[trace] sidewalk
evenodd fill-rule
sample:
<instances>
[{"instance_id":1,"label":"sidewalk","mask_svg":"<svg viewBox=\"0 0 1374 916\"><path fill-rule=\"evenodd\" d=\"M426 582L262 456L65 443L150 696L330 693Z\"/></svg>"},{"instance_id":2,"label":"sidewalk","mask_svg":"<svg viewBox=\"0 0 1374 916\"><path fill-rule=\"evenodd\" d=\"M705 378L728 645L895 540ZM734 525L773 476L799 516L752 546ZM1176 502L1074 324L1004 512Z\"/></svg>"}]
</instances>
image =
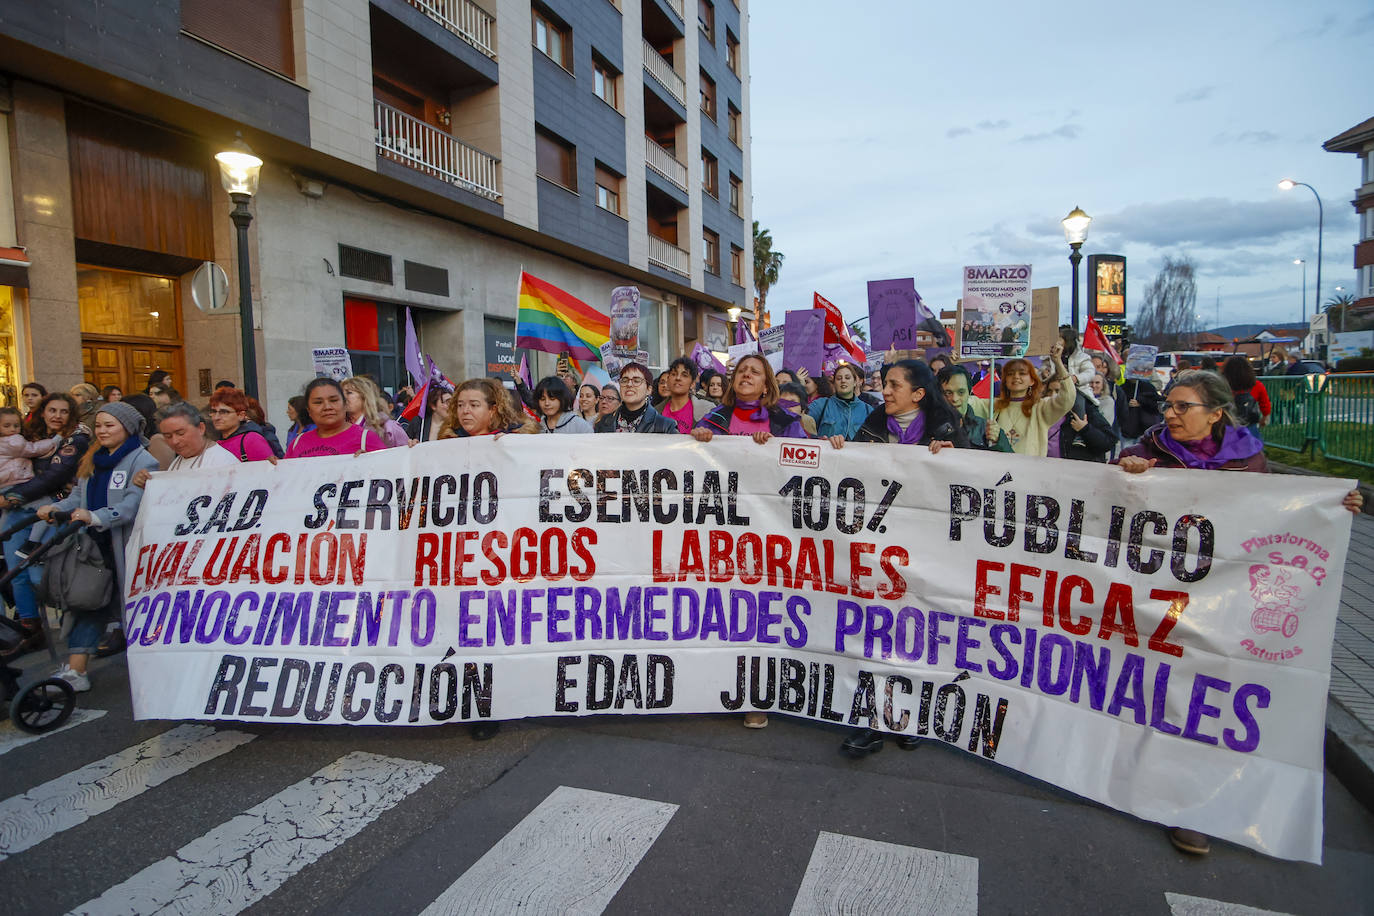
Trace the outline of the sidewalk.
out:
<instances>
[{"instance_id":1,"label":"sidewalk","mask_svg":"<svg viewBox=\"0 0 1374 916\"><path fill-rule=\"evenodd\" d=\"M1374 810L1374 516L1359 514L1355 518L1345 570L1333 651L1330 692L1332 702L1328 704L1326 753L1328 766L1347 788L1368 807Z\"/></svg>"}]
</instances>

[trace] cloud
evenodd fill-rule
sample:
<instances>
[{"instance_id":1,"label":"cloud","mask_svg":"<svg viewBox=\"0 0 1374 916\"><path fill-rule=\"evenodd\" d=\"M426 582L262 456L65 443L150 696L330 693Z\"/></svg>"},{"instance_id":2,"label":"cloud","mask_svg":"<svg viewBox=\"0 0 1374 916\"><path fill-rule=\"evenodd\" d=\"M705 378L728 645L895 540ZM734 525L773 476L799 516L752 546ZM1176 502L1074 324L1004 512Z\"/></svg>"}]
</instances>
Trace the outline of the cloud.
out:
<instances>
[{"instance_id":1,"label":"cloud","mask_svg":"<svg viewBox=\"0 0 1374 916\"><path fill-rule=\"evenodd\" d=\"M1311 233L1314 229L1310 200L1282 197L1267 201L1239 201L1222 198L1206 198L1137 204L1095 219L1093 229L1106 233L1097 237L1117 249L1129 244L1143 244L1158 248L1176 249L1187 245L1231 249L1250 244L1274 242L1292 233ZM1026 230L1033 234L1051 231L1049 226L1032 224ZM1336 216L1327 222L1338 224L1354 220L1352 214ZM1329 235L1335 225L1327 225Z\"/></svg>"},{"instance_id":2,"label":"cloud","mask_svg":"<svg viewBox=\"0 0 1374 916\"><path fill-rule=\"evenodd\" d=\"M981 130L1003 130L1010 126L1010 122L1005 119L1000 119L996 121L984 120L977 123L977 128Z\"/></svg>"},{"instance_id":3,"label":"cloud","mask_svg":"<svg viewBox=\"0 0 1374 916\"><path fill-rule=\"evenodd\" d=\"M1347 29L1347 34L1351 36L1360 35L1370 31L1374 31L1374 12L1370 12L1356 19Z\"/></svg>"},{"instance_id":4,"label":"cloud","mask_svg":"<svg viewBox=\"0 0 1374 916\"><path fill-rule=\"evenodd\" d=\"M1214 137L1213 143L1219 145L1231 143L1244 144L1267 144L1277 142L1282 139L1280 135L1267 130L1250 130L1233 134L1228 132L1222 132Z\"/></svg>"},{"instance_id":5,"label":"cloud","mask_svg":"<svg viewBox=\"0 0 1374 916\"><path fill-rule=\"evenodd\" d=\"M1053 130L1044 132L1022 135L1016 142L1021 143L1033 143L1047 140L1060 139L1074 140L1082 133L1082 128L1077 124L1066 123Z\"/></svg>"},{"instance_id":6,"label":"cloud","mask_svg":"<svg viewBox=\"0 0 1374 916\"><path fill-rule=\"evenodd\" d=\"M1209 98L1213 93L1216 87L1212 85L1204 85L1184 92L1177 95L1174 100L1176 104L1184 104L1203 101Z\"/></svg>"},{"instance_id":7,"label":"cloud","mask_svg":"<svg viewBox=\"0 0 1374 916\"><path fill-rule=\"evenodd\" d=\"M961 126L955 127L948 129L945 135L949 138L953 138L973 133L972 128Z\"/></svg>"}]
</instances>

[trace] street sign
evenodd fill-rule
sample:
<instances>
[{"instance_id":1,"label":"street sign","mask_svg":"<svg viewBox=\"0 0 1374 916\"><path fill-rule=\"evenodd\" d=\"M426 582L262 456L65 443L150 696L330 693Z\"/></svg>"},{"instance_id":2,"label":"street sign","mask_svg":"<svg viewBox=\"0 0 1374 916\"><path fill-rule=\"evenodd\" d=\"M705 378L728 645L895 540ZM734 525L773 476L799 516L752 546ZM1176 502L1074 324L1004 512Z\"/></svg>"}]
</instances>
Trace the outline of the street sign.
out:
<instances>
[{"instance_id":1,"label":"street sign","mask_svg":"<svg viewBox=\"0 0 1374 916\"><path fill-rule=\"evenodd\" d=\"M197 268L192 277L191 288L193 302L201 311L212 314L224 311L228 304L228 280L226 272L217 263L208 261Z\"/></svg>"}]
</instances>

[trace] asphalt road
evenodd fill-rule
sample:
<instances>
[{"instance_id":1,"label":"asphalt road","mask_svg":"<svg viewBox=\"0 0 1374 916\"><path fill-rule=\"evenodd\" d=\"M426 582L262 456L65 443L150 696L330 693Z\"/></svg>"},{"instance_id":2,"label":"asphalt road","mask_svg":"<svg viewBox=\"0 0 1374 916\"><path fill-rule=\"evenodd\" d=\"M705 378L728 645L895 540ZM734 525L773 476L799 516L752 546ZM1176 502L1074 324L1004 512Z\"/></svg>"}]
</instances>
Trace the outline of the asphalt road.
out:
<instances>
[{"instance_id":1,"label":"asphalt road","mask_svg":"<svg viewBox=\"0 0 1374 916\"><path fill-rule=\"evenodd\" d=\"M893 745L859 762L838 753L842 731L775 715L766 730L745 730L734 716L531 720L508 724L494 740L475 743L464 726L411 729L132 722L124 659L97 662L95 689L80 700L87 721L23 745L8 724L0 728L0 865L6 913L131 912L375 914L437 912L779 913L800 912L1038 913L1246 913L1245 907L1291 913L1374 913L1374 817L1328 776L1324 865L1283 862L1218 841L1205 859L1174 851L1160 829L933 742L907 752Z\"/></svg>"}]
</instances>

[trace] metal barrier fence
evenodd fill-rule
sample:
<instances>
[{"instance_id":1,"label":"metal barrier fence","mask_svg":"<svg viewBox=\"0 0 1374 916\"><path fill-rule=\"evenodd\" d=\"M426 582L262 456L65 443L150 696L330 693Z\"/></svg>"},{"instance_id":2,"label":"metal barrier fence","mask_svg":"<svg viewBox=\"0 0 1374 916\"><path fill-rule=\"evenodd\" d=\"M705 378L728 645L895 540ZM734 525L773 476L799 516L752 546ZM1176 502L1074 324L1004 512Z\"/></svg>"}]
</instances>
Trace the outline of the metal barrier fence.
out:
<instances>
[{"instance_id":1,"label":"metal barrier fence","mask_svg":"<svg viewBox=\"0 0 1374 916\"><path fill-rule=\"evenodd\" d=\"M1368 467L1374 467L1374 373L1350 373L1343 374L1261 378L1271 402L1272 410L1269 424L1262 431L1266 445L1296 452L1306 451L1309 447L1329 458Z\"/></svg>"}]
</instances>

